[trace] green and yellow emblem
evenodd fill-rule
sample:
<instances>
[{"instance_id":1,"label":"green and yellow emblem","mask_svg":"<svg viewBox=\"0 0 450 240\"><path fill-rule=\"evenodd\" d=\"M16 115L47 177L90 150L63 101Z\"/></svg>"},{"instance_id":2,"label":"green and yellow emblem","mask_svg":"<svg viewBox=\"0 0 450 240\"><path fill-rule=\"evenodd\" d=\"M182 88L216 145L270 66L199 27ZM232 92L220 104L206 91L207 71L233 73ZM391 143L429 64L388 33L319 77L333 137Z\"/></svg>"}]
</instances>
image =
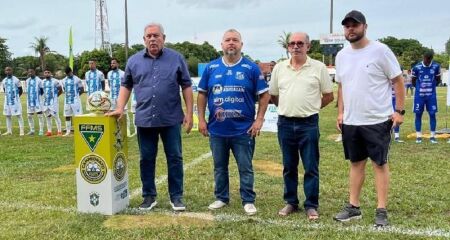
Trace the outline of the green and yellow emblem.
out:
<instances>
[{"instance_id":1,"label":"green and yellow emblem","mask_svg":"<svg viewBox=\"0 0 450 240\"><path fill-rule=\"evenodd\" d=\"M85 140L91 151L95 151L94 150L102 137L104 133L104 125L92 124L80 124L79 126L79 130L83 139Z\"/></svg>"}]
</instances>

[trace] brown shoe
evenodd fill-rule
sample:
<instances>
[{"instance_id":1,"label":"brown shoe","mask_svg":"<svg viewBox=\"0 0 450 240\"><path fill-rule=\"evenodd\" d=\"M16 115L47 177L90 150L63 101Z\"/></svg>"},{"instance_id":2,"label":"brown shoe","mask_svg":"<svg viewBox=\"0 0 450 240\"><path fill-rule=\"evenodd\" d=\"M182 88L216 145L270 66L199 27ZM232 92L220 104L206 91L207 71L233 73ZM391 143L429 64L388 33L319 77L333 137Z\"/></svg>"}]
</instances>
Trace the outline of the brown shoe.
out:
<instances>
[{"instance_id":1,"label":"brown shoe","mask_svg":"<svg viewBox=\"0 0 450 240\"><path fill-rule=\"evenodd\" d=\"M306 210L306 213L308 220L313 221L318 219L319 217L319 215L316 209L312 208L310 208Z\"/></svg>"},{"instance_id":2,"label":"brown shoe","mask_svg":"<svg viewBox=\"0 0 450 240\"><path fill-rule=\"evenodd\" d=\"M298 206L289 204L286 204L284 208L279 211L278 214L281 216L286 216L294 212L298 211Z\"/></svg>"}]
</instances>

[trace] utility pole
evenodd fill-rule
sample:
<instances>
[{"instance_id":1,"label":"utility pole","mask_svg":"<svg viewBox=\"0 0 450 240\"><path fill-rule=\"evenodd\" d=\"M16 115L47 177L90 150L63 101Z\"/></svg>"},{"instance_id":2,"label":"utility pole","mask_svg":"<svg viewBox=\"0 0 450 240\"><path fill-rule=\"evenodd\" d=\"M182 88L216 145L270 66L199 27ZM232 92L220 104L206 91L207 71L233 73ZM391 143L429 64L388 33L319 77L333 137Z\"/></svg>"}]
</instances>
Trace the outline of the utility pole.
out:
<instances>
[{"instance_id":1,"label":"utility pole","mask_svg":"<svg viewBox=\"0 0 450 240\"><path fill-rule=\"evenodd\" d=\"M128 23L127 6L127 0L125 0L125 65L126 65L128 58L128 43L129 45L128 40Z\"/></svg>"}]
</instances>

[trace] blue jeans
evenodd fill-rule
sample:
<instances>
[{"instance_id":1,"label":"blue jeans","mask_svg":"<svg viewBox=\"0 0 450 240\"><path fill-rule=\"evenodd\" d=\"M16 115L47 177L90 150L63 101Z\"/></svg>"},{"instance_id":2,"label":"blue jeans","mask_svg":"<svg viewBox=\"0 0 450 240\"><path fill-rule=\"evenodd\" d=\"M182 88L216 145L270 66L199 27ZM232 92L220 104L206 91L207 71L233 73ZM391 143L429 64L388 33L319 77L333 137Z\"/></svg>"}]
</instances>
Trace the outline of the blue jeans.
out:
<instances>
[{"instance_id":1,"label":"blue jeans","mask_svg":"<svg viewBox=\"0 0 450 240\"><path fill-rule=\"evenodd\" d=\"M240 194L243 204L250 203L254 203L256 195L253 189L254 179L254 174L252 165L252 161L255 145L255 139L248 135L239 135L241 136L229 137L210 136L210 145L214 162L214 170L215 188L214 192L216 199L228 203L230 198L229 193L229 175L228 168L230 153L231 150L236 160L239 172L240 180Z\"/></svg>"},{"instance_id":2,"label":"blue jeans","mask_svg":"<svg viewBox=\"0 0 450 240\"><path fill-rule=\"evenodd\" d=\"M280 146L282 152L283 164L284 192L284 199L288 204L295 205L299 204L297 192L298 182L298 173L299 157L301 157L304 170L304 180L303 184L305 197L304 206L305 209L313 208L317 210L319 203L318 201L319 197L319 138L318 113L308 117L302 118L295 118L279 116L278 125L278 138Z\"/></svg>"},{"instance_id":3,"label":"blue jeans","mask_svg":"<svg viewBox=\"0 0 450 240\"><path fill-rule=\"evenodd\" d=\"M145 197L149 196L154 197L157 195L155 181L155 166L158 147L159 135L163 143L164 151L166 156L168 169L168 182L170 199L173 201L177 199L181 199L183 194L183 164L181 138L181 125L178 125L166 127L153 127L151 128L137 127L137 135L140 152L140 172L142 184L142 196Z\"/></svg>"}]
</instances>

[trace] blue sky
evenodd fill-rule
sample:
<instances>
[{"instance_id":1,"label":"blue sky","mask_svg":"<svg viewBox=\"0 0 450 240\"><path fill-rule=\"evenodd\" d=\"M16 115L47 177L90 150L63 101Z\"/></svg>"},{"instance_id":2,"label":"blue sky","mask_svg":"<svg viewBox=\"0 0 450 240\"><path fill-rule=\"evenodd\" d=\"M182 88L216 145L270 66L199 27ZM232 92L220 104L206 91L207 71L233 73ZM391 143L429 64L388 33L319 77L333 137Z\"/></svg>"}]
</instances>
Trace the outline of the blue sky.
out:
<instances>
[{"instance_id":1,"label":"blue sky","mask_svg":"<svg viewBox=\"0 0 450 240\"><path fill-rule=\"evenodd\" d=\"M330 0L216 0L128 0L129 26L129 44L142 43L143 27L150 22L161 22L165 28L168 42L190 41L200 43L207 41L219 50L221 37L224 31L230 28L234 28L240 31L243 37L244 46L243 51L256 59L267 61L280 58L285 51L276 43L282 32L305 31L314 39L319 39L320 34L329 33ZM5 2L0 10L0 37L7 38L7 44L14 57L35 54L29 46L35 37L47 36L50 49L68 56L68 41L69 27L73 26L74 38L74 53L78 54L85 50L92 50L95 46L95 0L42 0L38 1L14 0ZM389 36L418 39L425 46L432 47L439 52L444 50L444 44L450 37L450 0L431 0L427 1L409 0L334 0L334 32L342 32L340 21L347 12L354 9L362 11L366 15L368 26L368 38L375 39ZM124 43L124 0L106 0L108 11L111 43Z\"/></svg>"}]
</instances>

